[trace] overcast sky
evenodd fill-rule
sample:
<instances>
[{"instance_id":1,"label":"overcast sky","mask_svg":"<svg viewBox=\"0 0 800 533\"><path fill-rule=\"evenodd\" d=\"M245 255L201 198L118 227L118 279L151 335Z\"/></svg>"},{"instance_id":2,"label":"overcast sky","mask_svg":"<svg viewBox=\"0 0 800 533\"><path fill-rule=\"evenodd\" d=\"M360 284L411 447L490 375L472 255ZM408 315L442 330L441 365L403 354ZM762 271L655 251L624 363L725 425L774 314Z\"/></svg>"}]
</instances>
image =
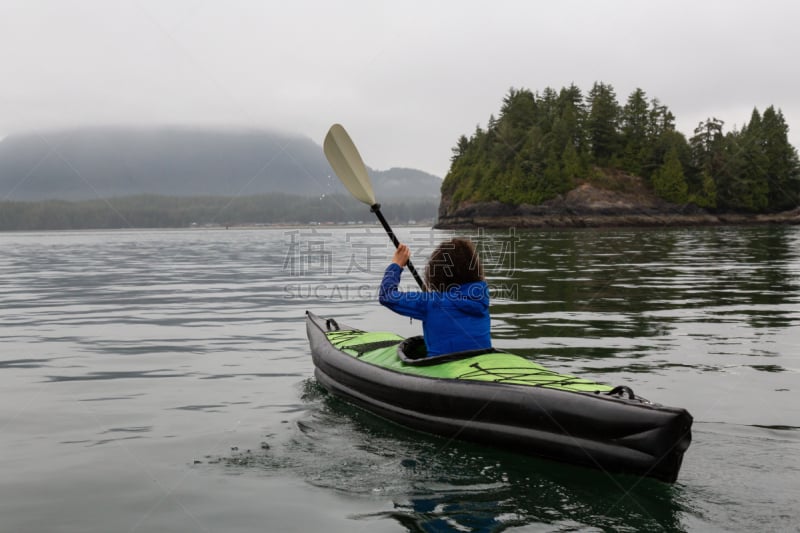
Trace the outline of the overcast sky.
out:
<instances>
[{"instance_id":1,"label":"overcast sky","mask_svg":"<svg viewBox=\"0 0 800 533\"><path fill-rule=\"evenodd\" d=\"M800 3L795 0L671 0L427 1L217 0L0 0L0 136L22 131L99 124L237 126L277 129L310 137L320 144L330 124L340 122L348 129L368 166L379 169L407 165L444 177L455 141L497 112L510 86L540 91L549 86L557 89L575 82L586 94L596 80L613 85L621 104L637 86L667 105L677 117L678 129L689 137L698 122L712 116L725 120L726 131L748 120L752 109L775 105L784 111L793 145L800 146Z\"/></svg>"}]
</instances>

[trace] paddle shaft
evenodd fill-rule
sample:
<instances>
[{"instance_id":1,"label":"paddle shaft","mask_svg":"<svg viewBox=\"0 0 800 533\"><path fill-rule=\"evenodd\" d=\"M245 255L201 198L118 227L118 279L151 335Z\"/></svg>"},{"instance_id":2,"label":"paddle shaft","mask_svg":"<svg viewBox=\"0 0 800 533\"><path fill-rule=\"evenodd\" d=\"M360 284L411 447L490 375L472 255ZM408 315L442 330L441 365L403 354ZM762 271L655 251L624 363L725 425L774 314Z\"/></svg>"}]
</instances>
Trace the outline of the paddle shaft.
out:
<instances>
[{"instance_id":1,"label":"paddle shaft","mask_svg":"<svg viewBox=\"0 0 800 533\"><path fill-rule=\"evenodd\" d=\"M370 209L377 217L384 229L395 246L398 247L400 243L398 239L382 214L380 210L380 204L377 203L372 205ZM413 276L420 288L424 291L426 290L423 282L410 260L406 264L406 266Z\"/></svg>"}]
</instances>

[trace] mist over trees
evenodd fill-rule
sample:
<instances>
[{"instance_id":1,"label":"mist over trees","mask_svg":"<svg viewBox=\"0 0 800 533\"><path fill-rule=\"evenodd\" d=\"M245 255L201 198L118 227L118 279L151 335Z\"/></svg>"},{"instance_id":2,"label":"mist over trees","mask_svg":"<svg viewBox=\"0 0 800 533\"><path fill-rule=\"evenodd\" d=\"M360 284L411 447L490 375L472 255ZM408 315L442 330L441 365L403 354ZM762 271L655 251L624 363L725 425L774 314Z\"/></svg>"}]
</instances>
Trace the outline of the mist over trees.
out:
<instances>
[{"instance_id":1,"label":"mist over trees","mask_svg":"<svg viewBox=\"0 0 800 533\"><path fill-rule=\"evenodd\" d=\"M25 201L56 200L75 201L139 195L188 196L237 196L279 193L313 196L347 193L325 159L321 146L308 138L267 131L172 128L147 129L99 127L70 130L12 135L0 141L0 199ZM442 180L430 174L410 168L394 168L381 171L370 169L376 192L382 195L399 195L425 197L438 196Z\"/></svg>"},{"instance_id":2,"label":"mist over trees","mask_svg":"<svg viewBox=\"0 0 800 533\"><path fill-rule=\"evenodd\" d=\"M597 81L586 95L574 85L556 90L547 87L540 93L511 88L504 98L498 117L491 116L485 129L478 126L471 136L461 136L454 147L450 170L443 183L442 196L450 198L452 206L467 201L498 201L513 205L541 203L571 190L582 180L601 179L608 168L642 177L657 196L676 204L691 204L716 212L775 212L795 208L800 202L800 166L796 149L788 142L788 126L781 111L772 106L761 112L756 108L740 130L724 131L722 121L712 118L700 123L689 138L675 129L675 117L666 105L637 88L621 105L612 86Z\"/></svg>"},{"instance_id":3,"label":"mist over trees","mask_svg":"<svg viewBox=\"0 0 800 533\"><path fill-rule=\"evenodd\" d=\"M64 131L11 135L0 142L0 230L70 229L148 227L186 227L192 225L222 225L374 221L367 207L351 198L325 159L322 148L310 139L271 132L244 130L88 128ZM384 170L369 170L376 193L383 203L385 215L397 222L434 220L438 208L441 179L411 167Z\"/></svg>"}]
</instances>

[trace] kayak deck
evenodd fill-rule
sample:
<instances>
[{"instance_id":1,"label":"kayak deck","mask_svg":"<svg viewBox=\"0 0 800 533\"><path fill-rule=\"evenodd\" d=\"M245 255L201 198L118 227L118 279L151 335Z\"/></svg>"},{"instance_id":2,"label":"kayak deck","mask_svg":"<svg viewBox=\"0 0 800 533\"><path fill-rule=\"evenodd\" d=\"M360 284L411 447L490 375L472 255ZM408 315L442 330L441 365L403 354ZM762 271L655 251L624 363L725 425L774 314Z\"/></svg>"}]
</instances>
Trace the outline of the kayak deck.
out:
<instances>
[{"instance_id":1,"label":"kayak deck","mask_svg":"<svg viewBox=\"0 0 800 533\"><path fill-rule=\"evenodd\" d=\"M363 361L396 371L434 378L496 382L548 388L576 392L609 393L613 387L570 375L558 373L522 356L498 350L436 365L417 366L406 363L398 355L398 347L404 338L392 332L366 332L355 329L329 331L325 334L334 347Z\"/></svg>"}]
</instances>

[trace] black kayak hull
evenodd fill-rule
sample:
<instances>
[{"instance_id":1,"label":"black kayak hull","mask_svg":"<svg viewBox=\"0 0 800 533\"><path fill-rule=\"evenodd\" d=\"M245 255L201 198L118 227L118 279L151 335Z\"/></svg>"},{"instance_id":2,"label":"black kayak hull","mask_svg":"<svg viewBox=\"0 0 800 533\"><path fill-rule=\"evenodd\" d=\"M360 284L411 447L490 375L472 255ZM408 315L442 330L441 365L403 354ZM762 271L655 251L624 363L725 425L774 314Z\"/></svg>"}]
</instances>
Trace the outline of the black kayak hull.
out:
<instances>
[{"instance_id":1,"label":"black kayak hull","mask_svg":"<svg viewBox=\"0 0 800 533\"><path fill-rule=\"evenodd\" d=\"M692 416L685 409L661 406L644 401L602 394L582 393L503 383L434 378L408 374L365 362L336 348L328 339L326 320L308 312L306 323L317 380L328 391L380 416L407 427L442 436L495 446L527 454L618 473L625 473L655 478L667 482L675 482L685 453L691 441Z\"/></svg>"}]
</instances>

